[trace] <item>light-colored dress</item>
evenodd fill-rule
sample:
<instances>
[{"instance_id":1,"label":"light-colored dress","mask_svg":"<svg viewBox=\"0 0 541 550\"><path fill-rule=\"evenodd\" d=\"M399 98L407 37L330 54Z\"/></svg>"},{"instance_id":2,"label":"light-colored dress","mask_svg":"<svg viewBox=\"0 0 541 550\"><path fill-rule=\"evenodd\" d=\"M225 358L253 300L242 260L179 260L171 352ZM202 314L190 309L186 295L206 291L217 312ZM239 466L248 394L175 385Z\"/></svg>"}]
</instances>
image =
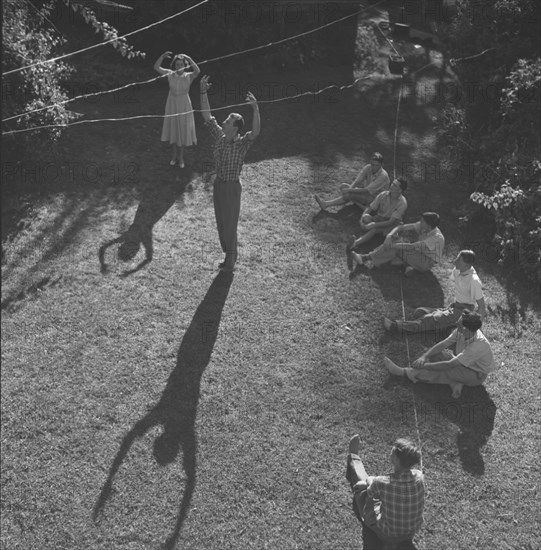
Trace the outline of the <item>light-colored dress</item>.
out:
<instances>
[{"instance_id":1,"label":"light-colored dress","mask_svg":"<svg viewBox=\"0 0 541 550\"><path fill-rule=\"evenodd\" d=\"M187 114L179 114L176 116L168 116L164 118L161 141L167 141L171 144L174 143L179 146L189 146L197 143L194 119L192 108L189 91L193 78L193 73L184 73L180 74L172 73L167 76L170 89L166 104L165 113L167 115L190 112Z\"/></svg>"}]
</instances>

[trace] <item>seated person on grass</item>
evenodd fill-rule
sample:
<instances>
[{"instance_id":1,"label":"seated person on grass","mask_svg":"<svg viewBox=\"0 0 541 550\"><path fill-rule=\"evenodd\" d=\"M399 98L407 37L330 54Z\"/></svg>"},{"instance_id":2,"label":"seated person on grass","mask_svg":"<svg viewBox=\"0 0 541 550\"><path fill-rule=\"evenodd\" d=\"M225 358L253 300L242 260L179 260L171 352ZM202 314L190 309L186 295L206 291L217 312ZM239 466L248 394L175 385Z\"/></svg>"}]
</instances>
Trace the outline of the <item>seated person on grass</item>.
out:
<instances>
[{"instance_id":1,"label":"seated person on grass","mask_svg":"<svg viewBox=\"0 0 541 550\"><path fill-rule=\"evenodd\" d=\"M449 327L454 327L465 309L473 311L477 308L483 322L486 315L486 310L481 281L473 267L476 257L474 252L470 250L461 250L456 257L451 277L454 284L454 302L445 308L437 308L421 307L416 309L414 313L415 320L404 321L400 320L392 321L384 316L384 326L386 330L411 333L441 331Z\"/></svg>"},{"instance_id":2,"label":"seated person on grass","mask_svg":"<svg viewBox=\"0 0 541 550\"><path fill-rule=\"evenodd\" d=\"M386 235L395 227L402 223L402 219L407 209L407 201L403 194L406 189L408 184L406 178L400 177L392 182L389 189L378 194L374 201L365 209L360 221L360 225L364 233L357 240L353 234L348 241L348 250L353 249L358 246L367 242L371 239L378 233Z\"/></svg>"},{"instance_id":3,"label":"seated person on grass","mask_svg":"<svg viewBox=\"0 0 541 550\"><path fill-rule=\"evenodd\" d=\"M345 204L352 202L364 208L368 204L372 202L381 191L388 189L390 181L388 174L382 167L383 161L383 157L380 153L376 152L371 155L370 164L364 166L352 184L343 183L340 187L341 195L340 197L325 201L315 194L315 199L322 210L332 206L336 206Z\"/></svg>"},{"instance_id":4,"label":"seated person on grass","mask_svg":"<svg viewBox=\"0 0 541 550\"><path fill-rule=\"evenodd\" d=\"M397 548L402 541L411 541L422 525L425 495L424 477L421 471L412 467L420 463L421 454L418 448L409 439L397 439L393 444L390 459L394 472L383 476L368 476L359 455L360 440L357 434L350 441L346 475L353 492L353 508L356 515L364 525L376 534L378 539L384 543L384 548Z\"/></svg>"},{"instance_id":5,"label":"seated person on grass","mask_svg":"<svg viewBox=\"0 0 541 550\"><path fill-rule=\"evenodd\" d=\"M384 357L384 364L391 374L397 376L406 376L413 382L426 382L432 384L448 384L452 391L452 397L459 398L464 385L471 386L482 385L488 374L495 370L496 366L490 344L481 331L482 321L480 315L466 310L462 314L457 323L457 327L450 336L433 346L412 363L412 368L401 368L388 358ZM447 348L455 344L456 354Z\"/></svg>"},{"instance_id":6,"label":"seated person on grass","mask_svg":"<svg viewBox=\"0 0 541 550\"><path fill-rule=\"evenodd\" d=\"M359 254L352 252L348 256L348 267L352 270L355 263L366 266L369 270L389 262L393 265L406 265L405 275L409 276L416 272L428 271L434 266L441 261L445 240L438 226L440 220L439 215L433 212L426 212L421 215L420 220L415 223L400 225L392 229L386 237L384 243L368 254ZM408 232L413 232L417 238L414 242L402 242L401 236Z\"/></svg>"}]
</instances>

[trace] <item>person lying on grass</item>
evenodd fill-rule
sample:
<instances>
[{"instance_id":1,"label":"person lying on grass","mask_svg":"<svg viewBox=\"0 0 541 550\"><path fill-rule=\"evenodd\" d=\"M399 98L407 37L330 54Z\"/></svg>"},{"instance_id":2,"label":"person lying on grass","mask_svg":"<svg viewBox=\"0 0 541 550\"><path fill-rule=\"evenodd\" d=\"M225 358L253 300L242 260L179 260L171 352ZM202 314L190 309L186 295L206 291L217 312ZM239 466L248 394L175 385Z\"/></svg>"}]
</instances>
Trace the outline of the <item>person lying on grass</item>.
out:
<instances>
[{"instance_id":1,"label":"person lying on grass","mask_svg":"<svg viewBox=\"0 0 541 550\"><path fill-rule=\"evenodd\" d=\"M336 198L324 201L316 194L314 198L322 210L332 206L342 205L351 202L364 208L373 201L380 192L388 189L390 183L390 179L387 172L382 167L383 161L383 157L380 152L376 152L371 155L370 163L363 167L355 180L351 184L345 183L341 184L340 188L341 196Z\"/></svg>"},{"instance_id":2,"label":"person lying on grass","mask_svg":"<svg viewBox=\"0 0 541 550\"><path fill-rule=\"evenodd\" d=\"M377 196L365 210L360 220L360 225L363 233L358 239L353 234L348 241L348 251L353 249L362 244L367 242L379 233L387 236L393 228L402 223L402 219L407 209L407 201L402 193L407 189L408 181L403 177L399 177L392 182L388 190L380 192Z\"/></svg>"},{"instance_id":3,"label":"person lying on grass","mask_svg":"<svg viewBox=\"0 0 541 550\"><path fill-rule=\"evenodd\" d=\"M482 385L488 374L497 369L490 344L481 331L482 322L480 314L465 310L457 322L457 327L449 337L436 344L414 361L411 368L401 368L387 357L384 358L384 365L391 374L397 376L406 376L413 382L426 382L432 384L448 384L452 391L452 396L456 398L460 397L464 385L471 386ZM456 354L447 348L454 345Z\"/></svg>"},{"instance_id":4,"label":"person lying on grass","mask_svg":"<svg viewBox=\"0 0 541 550\"><path fill-rule=\"evenodd\" d=\"M422 526L425 497L425 486L424 477L421 471L412 467L420 463L421 454L416 445L407 439L397 439L393 444L390 456L393 472L382 476L368 476L359 454L360 444L359 434L350 439L347 461L346 477L353 491L353 509L358 519L375 534L379 540L395 548L400 543L405 541L411 543L414 536Z\"/></svg>"},{"instance_id":5,"label":"person lying on grass","mask_svg":"<svg viewBox=\"0 0 541 550\"><path fill-rule=\"evenodd\" d=\"M476 260L476 254L471 250L461 250L454 261L454 268L451 275L454 286L455 300L445 308L418 307L414 313L414 320L405 321L399 320L392 321L385 316L383 320L385 329L389 331L394 331L411 333L428 332L440 332L449 327L454 327L465 309L473 311L477 308L483 322L486 315L486 307L481 282L473 266Z\"/></svg>"},{"instance_id":6,"label":"person lying on grass","mask_svg":"<svg viewBox=\"0 0 541 550\"><path fill-rule=\"evenodd\" d=\"M373 269L387 263L406 266L405 275L409 276L416 272L428 271L441 261L445 240L443 235L438 227L440 219L439 214L432 212L424 212L419 221L415 223L400 225L391 230L385 239L384 243L368 254L358 254L352 251L348 256L348 268L353 271L354 263ZM402 242L402 237L409 232L414 233L417 239L412 242Z\"/></svg>"}]
</instances>

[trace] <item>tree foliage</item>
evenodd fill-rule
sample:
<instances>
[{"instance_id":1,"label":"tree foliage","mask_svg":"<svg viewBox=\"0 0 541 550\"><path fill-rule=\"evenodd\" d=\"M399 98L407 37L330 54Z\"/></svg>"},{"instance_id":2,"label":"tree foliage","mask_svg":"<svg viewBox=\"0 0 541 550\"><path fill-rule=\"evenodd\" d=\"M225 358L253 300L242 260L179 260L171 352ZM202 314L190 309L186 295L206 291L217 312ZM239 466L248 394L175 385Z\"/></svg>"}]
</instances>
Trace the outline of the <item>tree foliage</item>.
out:
<instances>
[{"instance_id":1,"label":"tree foliage","mask_svg":"<svg viewBox=\"0 0 541 550\"><path fill-rule=\"evenodd\" d=\"M4 0L3 5L2 66L3 72L16 71L10 74L4 74L2 82L2 119L16 117L4 125L4 131L40 126L66 124L76 116L62 103L69 99L63 85L73 70L67 61L59 60L49 63L42 62L62 55L69 42L51 21L52 13L62 3L83 19L99 36L101 40L112 40L111 44L120 54L128 58L145 56L142 52L134 50L123 38L118 36L116 29L106 22L99 20L94 12L82 3L65 0L48 0L37 5L30 0ZM23 134L16 140L19 146L23 142L58 138L60 131L59 127ZM17 116L23 113L35 110L39 112Z\"/></svg>"},{"instance_id":2,"label":"tree foliage","mask_svg":"<svg viewBox=\"0 0 541 550\"><path fill-rule=\"evenodd\" d=\"M518 266L531 280L539 282L541 267L541 170L539 122L541 118L541 60L538 56L540 41L538 30L541 9L538 2L530 0L457 0L455 17L449 24L441 25L439 31L449 49L453 68L461 84L461 93L445 106L442 118L443 130L449 152L461 163L470 165L470 200L493 218L495 229L493 240L499 252L500 263Z\"/></svg>"}]
</instances>

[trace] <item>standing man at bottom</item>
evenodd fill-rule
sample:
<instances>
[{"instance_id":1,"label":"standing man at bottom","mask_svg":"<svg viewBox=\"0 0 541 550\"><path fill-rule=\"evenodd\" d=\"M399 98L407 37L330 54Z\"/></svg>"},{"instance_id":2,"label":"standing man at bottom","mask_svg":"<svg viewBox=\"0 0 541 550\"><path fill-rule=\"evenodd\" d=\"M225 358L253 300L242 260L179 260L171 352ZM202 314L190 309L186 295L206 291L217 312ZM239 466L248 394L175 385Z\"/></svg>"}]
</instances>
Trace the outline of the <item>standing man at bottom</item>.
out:
<instances>
[{"instance_id":1,"label":"standing man at bottom","mask_svg":"<svg viewBox=\"0 0 541 550\"><path fill-rule=\"evenodd\" d=\"M353 506L355 513L365 526L369 528L386 547L395 548L402 542L411 542L423 523L425 492L424 476L421 471L413 468L421 459L421 454L416 445L407 439L397 439L393 444L390 459L394 472L383 476L368 476L359 454L360 444L359 435L354 435L350 441L346 477L354 493Z\"/></svg>"},{"instance_id":2,"label":"standing man at bottom","mask_svg":"<svg viewBox=\"0 0 541 550\"><path fill-rule=\"evenodd\" d=\"M239 113L230 113L220 127L215 118L211 115L207 92L211 85L208 81L209 77L205 75L201 79L200 86L202 115L214 141L214 157L216 172L213 195L216 220L220 243L225 256L224 261L219 264L220 269L233 270L238 256L237 243L237 230L240 208L242 187L240 181L240 175L246 153L260 132L260 116L256 98L249 91L245 99L253 107L253 117L252 130L241 135L244 125L244 118Z\"/></svg>"}]
</instances>

